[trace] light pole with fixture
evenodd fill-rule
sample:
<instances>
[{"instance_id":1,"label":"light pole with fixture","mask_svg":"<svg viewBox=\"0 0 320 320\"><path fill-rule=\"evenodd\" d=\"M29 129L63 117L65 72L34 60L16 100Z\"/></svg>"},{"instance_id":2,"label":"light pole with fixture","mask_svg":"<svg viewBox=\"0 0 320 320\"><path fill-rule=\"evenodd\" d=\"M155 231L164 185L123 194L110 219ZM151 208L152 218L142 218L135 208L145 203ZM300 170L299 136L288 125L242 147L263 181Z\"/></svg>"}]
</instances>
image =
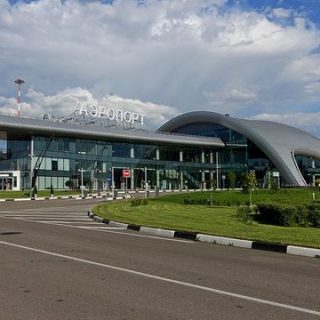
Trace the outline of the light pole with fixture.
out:
<instances>
[{"instance_id":1,"label":"light pole with fixture","mask_svg":"<svg viewBox=\"0 0 320 320\"><path fill-rule=\"evenodd\" d=\"M83 199L84 195L84 190L83 179L84 181L83 177L83 173L86 171L81 167L82 168L78 170L81 172L81 187L80 185L81 192L81 196Z\"/></svg>"}]
</instances>

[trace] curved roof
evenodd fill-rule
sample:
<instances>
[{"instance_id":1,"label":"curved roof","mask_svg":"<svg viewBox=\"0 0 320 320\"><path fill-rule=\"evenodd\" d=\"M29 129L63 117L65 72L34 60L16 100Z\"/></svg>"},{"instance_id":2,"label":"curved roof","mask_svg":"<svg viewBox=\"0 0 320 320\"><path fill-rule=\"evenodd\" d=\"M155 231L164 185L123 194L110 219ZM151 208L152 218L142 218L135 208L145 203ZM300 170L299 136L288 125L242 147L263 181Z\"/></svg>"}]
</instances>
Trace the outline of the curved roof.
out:
<instances>
[{"instance_id":1,"label":"curved roof","mask_svg":"<svg viewBox=\"0 0 320 320\"><path fill-rule=\"evenodd\" d=\"M0 130L6 130L12 132L18 132L22 130L24 131L22 132L33 135L40 134L60 136L72 136L81 138L109 140L131 143L142 143L159 144L157 143L188 145L194 146L219 147L224 147L224 143L218 138L199 137L180 134L160 133L155 133L143 131L131 130L127 130L116 127L106 127L90 125L86 126L61 122L54 122L36 119L26 118L22 118L0 115Z\"/></svg>"},{"instance_id":2,"label":"curved roof","mask_svg":"<svg viewBox=\"0 0 320 320\"><path fill-rule=\"evenodd\" d=\"M268 156L282 176L284 177L288 184L299 186L305 186L307 185L299 169L294 156L298 154L303 155L311 156L320 160L320 140L304 131L287 125L267 121L253 120L248 120L233 118L228 115L224 115L212 112L201 111L199 112L192 112L183 114L174 118L159 128L158 132L172 132L185 125L195 123L214 123L227 127L244 135L249 139Z\"/></svg>"}]
</instances>

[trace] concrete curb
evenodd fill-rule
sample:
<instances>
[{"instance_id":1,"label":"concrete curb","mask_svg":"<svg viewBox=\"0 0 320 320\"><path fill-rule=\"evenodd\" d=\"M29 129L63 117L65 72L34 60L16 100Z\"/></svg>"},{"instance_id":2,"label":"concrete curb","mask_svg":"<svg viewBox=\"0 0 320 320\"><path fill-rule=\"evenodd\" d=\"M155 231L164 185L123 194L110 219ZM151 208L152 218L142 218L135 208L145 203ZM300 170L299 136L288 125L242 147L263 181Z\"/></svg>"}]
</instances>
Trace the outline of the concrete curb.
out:
<instances>
[{"instance_id":1,"label":"concrete curb","mask_svg":"<svg viewBox=\"0 0 320 320\"><path fill-rule=\"evenodd\" d=\"M49 197L45 197L19 198L14 198L0 199L0 202L4 202L21 201L33 201L52 200L71 199L78 200L97 199L104 199L108 201L113 200L115 199L105 196L99 196L97 195L82 197L78 195L73 195L75 196L65 196ZM124 197L119 197L119 199L124 199Z\"/></svg>"},{"instance_id":2,"label":"concrete curb","mask_svg":"<svg viewBox=\"0 0 320 320\"><path fill-rule=\"evenodd\" d=\"M88 195L84 197L81 197L81 195L67 196L62 196L44 197L40 197L34 198L36 197L29 198L31 197L25 198L12 198L0 199L0 202L11 201L20 201L41 200L47 200L68 199L82 200L89 199L103 199L107 201L128 199L129 198L125 196L125 191L120 191L119 190L118 195L120 195L115 198L110 197L110 193L103 193L103 195ZM194 192L207 191L211 191L211 189L184 189L182 190L177 189L173 190L159 190L160 193L166 192L168 193L183 192ZM144 190L140 190L138 191L131 191L127 192L131 195L134 194L139 194L147 192ZM155 190L149 190L150 195L151 194L155 194Z\"/></svg>"},{"instance_id":3,"label":"concrete curb","mask_svg":"<svg viewBox=\"0 0 320 320\"><path fill-rule=\"evenodd\" d=\"M192 232L169 230L165 229L153 228L136 225L122 223L103 219L94 214L90 209L88 212L88 217L93 220L114 226L120 227L125 229L143 232L149 234L171 238L180 238L194 241L198 241L222 245L238 247L242 248L251 249L270 251L294 255L317 258L320 258L320 249L311 248L277 244L253 241L231 238L215 236Z\"/></svg>"},{"instance_id":4,"label":"concrete curb","mask_svg":"<svg viewBox=\"0 0 320 320\"><path fill-rule=\"evenodd\" d=\"M206 235L204 234L197 234L197 240L199 241L212 243L222 245L234 246L238 247L247 248L252 248L252 241L236 239L223 237Z\"/></svg>"},{"instance_id":5,"label":"concrete curb","mask_svg":"<svg viewBox=\"0 0 320 320\"><path fill-rule=\"evenodd\" d=\"M174 231L170 230L156 228L144 227L140 227L140 229L139 231L150 234L160 236L167 237L171 238L174 237Z\"/></svg>"}]
</instances>

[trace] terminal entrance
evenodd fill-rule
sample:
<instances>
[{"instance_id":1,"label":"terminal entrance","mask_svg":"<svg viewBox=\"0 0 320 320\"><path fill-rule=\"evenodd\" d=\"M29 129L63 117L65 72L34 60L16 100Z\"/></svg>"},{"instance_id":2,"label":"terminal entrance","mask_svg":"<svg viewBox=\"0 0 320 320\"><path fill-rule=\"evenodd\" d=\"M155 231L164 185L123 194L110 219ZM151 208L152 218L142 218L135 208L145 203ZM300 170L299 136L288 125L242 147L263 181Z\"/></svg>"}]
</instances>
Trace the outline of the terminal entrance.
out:
<instances>
[{"instance_id":1,"label":"terminal entrance","mask_svg":"<svg viewBox=\"0 0 320 320\"><path fill-rule=\"evenodd\" d=\"M145 189L147 185L149 189L156 187L156 170L144 167L142 168L135 168L131 169L126 167L112 167L114 184L115 189L125 190L126 189ZM124 176L124 171L129 171L130 173L128 177Z\"/></svg>"},{"instance_id":2,"label":"terminal entrance","mask_svg":"<svg viewBox=\"0 0 320 320\"><path fill-rule=\"evenodd\" d=\"M0 191L8 191L12 190L12 188L14 184L14 177L4 176L0 176Z\"/></svg>"}]
</instances>

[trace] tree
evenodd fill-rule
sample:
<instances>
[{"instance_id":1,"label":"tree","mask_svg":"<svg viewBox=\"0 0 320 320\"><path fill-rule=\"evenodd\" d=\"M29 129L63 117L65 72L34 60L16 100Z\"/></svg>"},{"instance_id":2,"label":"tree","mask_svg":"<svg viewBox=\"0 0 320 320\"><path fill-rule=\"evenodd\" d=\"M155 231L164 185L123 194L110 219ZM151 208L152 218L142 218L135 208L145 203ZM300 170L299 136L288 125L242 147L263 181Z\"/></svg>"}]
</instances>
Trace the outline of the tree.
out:
<instances>
[{"instance_id":1,"label":"tree","mask_svg":"<svg viewBox=\"0 0 320 320\"><path fill-rule=\"evenodd\" d=\"M228 171L227 178L228 184L229 188L235 189L233 188L235 188L236 178L236 173L232 171L230 171L229 173Z\"/></svg>"},{"instance_id":2,"label":"tree","mask_svg":"<svg viewBox=\"0 0 320 320\"><path fill-rule=\"evenodd\" d=\"M256 178L255 173L254 171L250 171L246 176L244 176L242 183L242 191L245 193L249 193L250 195L250 207L252 204L252 192L257 186L257 182Z\"/></svg>"},{"instance_id":3,"label":"tree","mask_svg":"<svg viewBox=\"0 0 320 320\"><path fill-rule=\"evenodd\" d=\"M37 187L35 184L32 190L32 197L35 197L36 199L38 191L37 188Z\"/></svg>"},{"instance_id":4,"label":"tree","mask_svg":"<svg viewBox=\"0 0 320 320\"><path fill-rule=\"evenodd\" d=\"M69 180L65 182L66 187L71 188L69 189L73 189L74 185L73 181L71 180Z\"/></svg>"},{"instance_id":5,"label":"tree","mask_svg":"<svg viewBox=\"0 0 320 320\"><path fill-rule=\"evenodd\" d=\"M216 185L216 180L214 179L210 179L210 188L214 190L215 190L217 186Z\"/></svg>"}]
</instances>

